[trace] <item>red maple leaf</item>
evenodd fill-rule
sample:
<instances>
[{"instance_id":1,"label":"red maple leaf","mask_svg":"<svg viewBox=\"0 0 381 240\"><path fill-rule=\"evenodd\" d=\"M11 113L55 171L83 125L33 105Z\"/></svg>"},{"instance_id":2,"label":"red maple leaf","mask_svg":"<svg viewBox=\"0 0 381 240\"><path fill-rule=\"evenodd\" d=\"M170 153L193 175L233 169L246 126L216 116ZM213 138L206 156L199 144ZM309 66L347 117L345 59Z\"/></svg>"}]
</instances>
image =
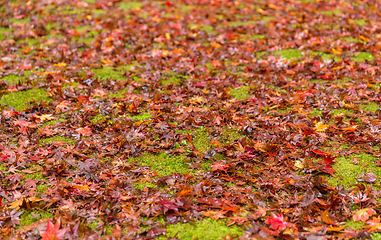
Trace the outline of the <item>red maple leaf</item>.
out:
<instances>
[{"instance_id":1,"label":"red maple leaf","mask_svg":"<svg viewBox=\"0 0 381 240\"><path fill-rule=\"evenodd\" d=\"M175 203L175 200L162 199L160 200L159 201L163 208L164 213L165 213L169 210L174 210L172 211L178 212L178 207Z\"/></svg>"},{"instance_id":2,"label":"red maple leaf","mask_svg":"<svg viewBox=\"0 0 381 240\"><path fill-rule=\"evenodd\" d=\"M337 171L333 169L331 165L325 165L323 169L320 171L323 172L330 174L332 176L336 176L333 174Z\"/></svg>"},{"instance_id":3,"label":"red maple leaf","mask_svg":"<svg viewBox=\"0 0 381 240\"><path fill-rule=\"evenodd\" d=\"M323 157L324 162L325 161L327 165L331 165L333 162L333 160L337 157L333 157L329 154L328 154L324 156Z\"/></svg>"},{"instance_id":4,"label":"red maple leaf","mask_svg":"<svg viewBox=\"0 0 381 240\"><path fill-rule=\"evenodd\" d=\"M63 239L66 229L59 229L60 227L60 221L57 221L56 224L51 223L53 222L48 221L48 223L46 231L41 232L40 235L43 238L40 240L59 240Z\"/></svg>"},{"instance_id":5,"label":"red maple leaf","mask_svg":"<svg viewBox=\"0 0 381 240\"><path fill-rule=\"evenodd\" d=\"M323 156L328 154L330 153L319 151L321 150L314 149L311 151L320 156Z\"/></svg>"},{"instance_id":6,"label":"red maple leaf","mask_svg":"<svg viewBox=\"0 0 381 240\"><path fill-rule=\"evenodd\" d=\"M288 222L284 221L284 219L283 215L276 215L275 213L274 217L269 217L265 222L266 224L270 224L272 229L275 230L284 230L287 226L291 225Z\"/></svg>"},{"instance_id":7,"label":"red maple leaf","mask_svg":"<svg viewBox=\"0 0 381 240\"><path fill-rule=\"evenodd\" d=\"M225 164L218 162L210 166L213 168L211 170L212 172L217 171L224 171L226 172L228 170L229 166L228 164Z\"/></svg>"},{"instance_id":8,"label":"red maple leaf","mask_svg":"<svg viewBox=\"0 0 381 240\"><path fill-rule=\"evenodd\" d=\"M88 127L83 127L85 128L80 127L80 128L75 129L75 131L83 136L90 136L92 131L92 129Z\"/></svg>"}]
</instances>

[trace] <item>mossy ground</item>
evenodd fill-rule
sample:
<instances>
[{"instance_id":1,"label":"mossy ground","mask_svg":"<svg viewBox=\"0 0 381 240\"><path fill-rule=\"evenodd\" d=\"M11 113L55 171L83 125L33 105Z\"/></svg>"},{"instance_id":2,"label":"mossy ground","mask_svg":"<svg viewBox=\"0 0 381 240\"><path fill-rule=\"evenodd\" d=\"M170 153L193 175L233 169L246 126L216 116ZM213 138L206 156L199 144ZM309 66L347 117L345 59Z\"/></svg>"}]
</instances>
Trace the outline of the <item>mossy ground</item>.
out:
<instances>
[{"instance_id":1,"label":"mossy ground","mask_svg":"<svg viewBox=\"0 0 381 240\"><path fill-rule=\"evenodd\" d=\"M235 89L231 88L229 91L229 92L235 99L240 100L244 100L252 96L249 93L250 87L248 86L242 86L239 88Z\"/></svg>"},{"instance_id":2,"label":"mossy ground","mask_svg":"<svg viewBox=\"0 0 381 240\"><path fill-rule=\"evenodd\" d=\"M169 225L166 230L167 230L167 237L176 237L180 239L187 240L197 239L202 240L209 240L220 239L227 236L234 237L232 236L240 237L243 233L243 228L236 226L227 226L226 223L221 220L218 221L207 218L208 219L199 220L192 224L190 223L179 223L175 225Z\"/></svg>"},{"instance_id":3,"label":"mossy ground","mask_svg":"<svg viewBox=\"0 0 381 240\"><path fill-rule=\"evenodd\" d=\"M177 237L181 239L217 239L227 236L242 235L243 229L236 226L227 226L225 222L208 219L204 219L192 223L171 225L167 227L167 237ZM327 177L328 182L333 185L342 184L348 188L354 183L359 174L373 172L377 176L381 176L381 172L378 167L374 165L375 157L365 153L361 153L337 158L333 167L337 172L335 177ZM156 154L146 153L139 157L129 159L127 160L139 162L144 166L149 166L154 171L158 172L157 176L169 175L176 172L185 174L192 171L184 156L176 156L161 152ZM0 104L7 108L12 107L19 111L23 110L41 101L52 102L45 89L35 87L27 91L11 92L5 94L1 97ZM193 135L193 143L197 150L202 153L211 149L210 132L204 128L185 132ZM107 66L91 70L98 79L126 79L125 73L130 67L115 68ZM41 219L53 218L53 214L48 211L42 210L37 211L27 210L21 216L21 224L25 226ZM83 33L80 37L73 38L71 42L82 42L90 46L99 32L92 32L88 29L77 27L76 31ZM228 91L236 100L244 100L251 97L249 86L242 86ZM302 51L295 49L283 49L272 53L287 59L297 59L303 57ZM22 76L11 74L0 79L6 81L11 85L21 82L25 82L33 71L24 71ZM223 135L218 138L223 143L228 143L242 136L233 129L225 129ZM162 79L161 84L166 86L179 84L189 76L180 76L168 75ZM57 135L40 140L45 144L62 141L74 146L76 141L67 137ZM142 2L120 2L119 9L126 11L140 8L145 4ZM353 55L351 59L359 62L370 61L375 58L371 53L361 52ZM210 25L189 24L189 27L195 30L215 34L215 27ZM245 27L256 24L258 20L243 20L241 21L229 21L228 26L233 27ZM81 18L85 10L67 8L61 9L63 14L75 15L77 18ZM135 115L129 115L132 120L139 121L149 120L152 116L148 111ZM376 102L360 105L361 109L367 112L376 112L379 106ZM340 57L329 53L317 52L311 52L312 55L321 55L323 60L333 59L340 62ZM0 27L0 40L11 39L12 31L8 28ZM91 122L95 123L105 121L113 125L113 120L101 115L92 117ZM24 44L29 47L40 45L39 40L34 39L20 40L19 44ZM136 188L142 189L157 186L153 183L148 181L136 183ZM342 108L331 111L332 114L353 114L352 110ZM27 174L25 178L43 179L42 173ZM30 18L8 20L11 22L25 24L29 22ZM202 164L202 171L209 171L211 162L205 160ZM268 55L269 51L259 51L254 53L255 57L260 58ZM361 26L368 24L367 19L354 20L354 24ZM320 12L326 15L338 15L342 12L335 10ZM362 227L358 222L348 222L347 226L358 229ZM364 41L354 38L342 38L347 42L365 43ZM45 185L37 185L37 192L43 193L49 188ZM116 97L123 98L125 92L111 93L108 97ZM47 122L43 126L54 125L64 121L60 119ZM266 38L263 34L252 34L251 40ZM313 116L321 116L323 112L315 109L309 115ZM94 221L88 225L94 230L98 229L98 221ZM273 17L263 17L260 21L269 22ZM342 88L347 81L338 81L337 85ZM106 14L105 10L97 9L97 14ZM381 239L380 234L373 234L374 239ZM360 161L357 165L351 162L356 158ZM0 165L1 172L8 169L4 166ZM316 0L299 0L308 3ZM84 0L90 3L96 2L93 0ZM184 5L183 10L191 7Z\"/></svg>"},{"instance_id":4,"label":"mossy ground","mask_svg":"<svg viewBox=\"0 0 381 240\"><path fill-rule=\"evenodd\" d=\"M11 107L12 107L18 111L21 111L25 109L30 107L33 103L38 103L42 101L48 102L52 101L48 96L48 94L44 89L40 88L32 88L32 89L25 91L19 91L11 92L7 94L3 95L0 101L0 105L5 105Z\"/></svg>"},{"instance_id":5,"label":"mossy ground","mask_svg":"<svg viewBox=\"0 0 381 240\"><path fill-rule=\"evenodd\" d=\"M381 176L381 169L375 165L375 161L377 158L372 155L365 153L358 154L353 154L346 156L336 158L335 163L333 166L333 169L336 170L335 177L328 177L327 180L331 185L336 186L340 184L347 188L358 182L357 179L360 174L369 173L373 172L377 176ZM358 164L354 163L354 160L358 160ZM376 181L376 186L380 186Z\"/></svg>"},{"instance_id":6,"label":"mossy ground","mask_svg":"<svg viewBox=\"0 0 381 240\"><path fill-rule=\"evenodd\" d=\"M56 135L42 139L42 143L46 144L51 143L58 142L56 141L61 141L66 143L70 145L75 145L76 141L68 137L57 135Z\"/></svg>"},{"instance_id":7,"label":"mossy ground","mask_svg":"<svg viewBox=\"0 0 381 240\"><path fill-rule=\"evenodd\" d=\"M275 51L274 54L281 56L286 59L297 59L303 57L302 52L300 50L296 49L285 49L283 50Z\"/></svg>"}]
</instances>

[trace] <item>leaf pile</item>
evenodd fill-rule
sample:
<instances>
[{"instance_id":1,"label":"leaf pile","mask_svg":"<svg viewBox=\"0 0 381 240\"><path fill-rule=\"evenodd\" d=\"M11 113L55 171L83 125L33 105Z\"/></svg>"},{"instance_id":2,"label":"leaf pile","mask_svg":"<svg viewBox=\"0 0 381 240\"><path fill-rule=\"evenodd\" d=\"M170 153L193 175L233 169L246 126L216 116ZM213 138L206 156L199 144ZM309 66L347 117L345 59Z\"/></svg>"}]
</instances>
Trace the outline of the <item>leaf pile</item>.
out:
<instances>
[{"instance_id":1,"label":"leaf pile","mask_svg":"<svg viewBox=\"0 0 381 240\"><path fill-rule=\"evenodd\" d=\"M381 43L380 6L378 1L245 1L206 1L202 0L121 2L117 1L1 1L0 6L1 55L0 62L1 115L0 144L0 238L56 239L101 238L145 239L180 236L167 233L168 226L196 222L206 218L222 221L229 226L237 225L242 231L242 235L225 238L260 239L294 239L369 238L372 233L380 231L380 165L381 116L378 107L381 101L380 57ZM365 169L372 165L374 171L366 171L350 180L337 166L348 157L366 155L375 160L364 162L356 157L351 164ZM346 224L350 221L359 221L364 224L356 230ZM22 224L25 218L36 219L28 224Z\"/></svg>"}]
</instances>

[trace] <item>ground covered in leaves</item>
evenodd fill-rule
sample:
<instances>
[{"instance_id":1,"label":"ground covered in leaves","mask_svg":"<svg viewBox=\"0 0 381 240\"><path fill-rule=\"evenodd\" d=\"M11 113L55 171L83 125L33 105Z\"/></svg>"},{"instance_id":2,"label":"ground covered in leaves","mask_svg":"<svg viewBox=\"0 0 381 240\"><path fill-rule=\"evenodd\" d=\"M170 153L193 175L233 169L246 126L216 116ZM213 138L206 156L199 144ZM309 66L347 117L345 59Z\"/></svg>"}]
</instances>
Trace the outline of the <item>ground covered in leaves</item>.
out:
<instances>
[{"instance_id":1,"label":"ground covered in leaves","mask_svg":"<svg viewBox=\"0 0 381 240\"><path fill-rule=\"evenodd\" d=\"M2 0L0 7L0 239L122 239L286 239L381 238L380 208L381 186L380 150L381 130L380 94L381 6L377 0L295 0L285 1L235 0L101 1L61 0L14 1Z\"/></svg>"}]
</instances>

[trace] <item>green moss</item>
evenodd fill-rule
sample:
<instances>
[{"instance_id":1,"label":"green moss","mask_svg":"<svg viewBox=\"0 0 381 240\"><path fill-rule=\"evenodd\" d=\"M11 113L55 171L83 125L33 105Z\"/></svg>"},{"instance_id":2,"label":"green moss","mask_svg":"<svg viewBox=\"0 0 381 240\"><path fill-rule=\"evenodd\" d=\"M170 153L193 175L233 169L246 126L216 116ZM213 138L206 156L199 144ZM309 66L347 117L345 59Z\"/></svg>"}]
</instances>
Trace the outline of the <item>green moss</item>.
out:
<instances>
[{"instance_id":1,"label":"green moss","mask_svg":"<svg viewBox=\"0 0 381 240\"><path fill-rule=\"evenodd\" d=\"M279 55L286 59L293 59L302 58L303 56L301 51L297 49L285 49L283 50L275 51L274 54Z\"/></svg>"},{"instance_id":2,"label":"green moss","mask_svg":"<svg viewBox=\"0 0 381 240\"><path fill-rule=\"evenodd\" d=\"M332 54L330 54L322 52L316 51L311 51L313 52L309 52L314 56L321 56L323 60L327 60L329 59L333 60L337 62L341 61L341 57L340 59L339 57Z\"/></svg>"},{"instance_id":3,"label":"green moss","mask_svg":"<svg viewBox=\"0 0 381 240\"><path fill-rule=\"evenodd\" d=\"M137 120L142 121L150 119L152 117L150 113L146 112L142 112L136 115L130 115L130 118L134 120Z\"/></svg>"},{"instance_id":4,"label":"green moss","mask_svg":"<svg viewBox=\"0 0 381 240\"><path fill-rule=\"evenodd\" d=\"M89 121L93 123L98 123L105 122L109 124L113 124L114 122L112 118L109 117L111 116L107 116L100 114L99 114L95 116Z\"/></svg>"},{"instance_id":5,"label":"green moss","mask_svg":"<svg viewBox=\"0 0 381 240\"><path fill-rule=\"evenodd\" d=\"M49 186L42 184L38 184L36 187L36 191L39 193L44 193L48 191L49 187Z\"/></svg>"},{"instance_id":6,"label":"green moss","mask_svg":"<svg viewBox=\"0 0 381 240\"><path fill-rule=\"evenodd\" d=\"M373 240L381 240L381 233L371 233L371 236Z\"/></svg>"},{"instance_id":7,"label":"green moss","mask_svg":"<svg viewBox=\"0 0 381 240\"><path fill-rule=\"evenodd\" d=\"M141 2L127 1L129 2L121 2L119 6L119 9L122 10L127 11L134 8L138 8L143 6L144 4Z\"/></svg>"},{"instance_id":8,"label":"green moss","mask_svg":"<svg viewBox=\"0 0 381 240\"><path fill-rule=\"evenodd\" d=\"M151 182L144 182L140 181L135 184L135 189L138 189L142 190L146 188L152 188L157 187L157 185Z\"/></svg>"},{"instance_id":9,"label":"green moss","mask_svg":"<svg viewBox=\"0 0 381 240\"><path fill-rule=\"evenodd\" d=\"M42 142L46 144L49 143L55 142L57 141L61 141L65 142L70 145L75 145L76 141L67 137L58 135L57 135L47 138L42 139Z\"/></svg>"},{"instance_id":10,"label":"green moss","mask_svg":"<svg viewBox=\"0 0 381 240\"><path fill-rule=\"evenodd\" d=\"M38 103L41 101L51 102L52 100L44 89L40 88L35 88L25 91L23 91L13 92L3 95L0 101L0 105L4 105L14 107L17 111L21 111L31 106L33 102Z\"/></svg>"},{"instance_id":11,"label":"green moss","mask_svg":"<svg viewBox=\"0 0 381 240\"><path fill-rule=\"evenodd\" d=\"M112 67L108 66L104 66L104 67L97 69L93 69L94 74L100 79L106 79L110 78L115 80L124 78L123 75L124 74L123 69L116 69Z\"/></svg>"},{"instance_id":12,"label":"green moss","mask_svg":"<svg viewBox=\"0 0 381 240\"><path fill-rule=\"evenodd\" d=\"M378 159L372 155L365 153L358 154L352 154L348 156L344 157L340 157L336 158L336 162L333 166L333 169L336 170L335 177L329 176L327 179L330 184L334 186L341 184L347 187L357 182L356 178L361 174L366 173L373 172L377 176L381 176L381 168L374 165L374 161ZM353 164L352 162L357 157L359 164ZM366 167L363 167L362 164L367 164Z\"/></svg>"},{"instance_id":13,"label":"green moss","mask_svg":"<svg viewBox=\"0 0 381 240\"><path fill-rule=\"evenodd\" d=\"M368 24L366 20L364 19L361 19L357 20L354 22L356 25L363 26Z\"/></svg>"},{"instance_id":14,"label":"green moss","mask_svg":"<svg viewBox=\"0 0 381 240\"><path fill-rule=\"evenodd\" d=\"M29 21L30 23L30 17L26 17L28 18L17 19L13 18L9 19L10 21L14 23L27 24Z\"/></svg>"},{"instance_id":15,"label":"green moss","mask_svg":"<svg viewBox=\"0 0 381 240\"><path fill-rule=\"evenodd\" d=\"M189 223L178 223L175 225L171 225L167 226L167 237L173 237L175 236L180 239L185 240L199 239L200 240L209 240L220 239L227 236L228 234L231 236L240 236L244 233L243 229L235 225L228 227L224 221L218 220L220 221L210 219L208 218L197 221L193 224Z\"/></svg>"},{"instance_id":16,"label":"green moss","mask_svg":"<svg viewBox=\"0 0 381 240\"><path fill-rule=\"evenodd\" d=\"M349 43L355 42L356 43L361 43L365 44L366 42L363 40L357 38L349 37L343 37L345 38L340 38L343 40Z\"/></svg>"},{"instance_id":17,"label":"green moss","mask_svg":"<svg viewBox=\"0 0 381 240\"><path fill-rule=\"evenodd\" d=\"M277 92L282 93L286 93L289 91L286 90L273 85L266 85L266 87L267 87L276 91Z\"/></svg>"},{"instance_id":18,"label":"green moss","mask_svg":"<svg viewBox=\"0 0 381 240\"><path fill-rule=\"evenodd\" d=\"M350 228L354 230L361 230L366 224L361 221L356 221L350 220L346 222L345 225Z\"/></svg>"},{"instance_id":19,"label":"green moss","mask_svg":"<svg viewBox=\"0 0 381 240\"><path fill-rule=\"evenodd\" d=\"M379 107L379 105L377 103L373 102L371 103L359 105L361 106L359 107L365 111L369 111L375 113Z\"/></svg>"},{"instance_id":20,"label":"green moss","mask_svg":"<svg viewBox=\"0 0 381 240\"><path fill-rule=\"evenodd\" d=\"M161 81L161 83L163 86L167 86L171 84L173 84L180 83L182 79L178 77L174 76L170 77L168 79Z\"/></svg>"},{"instance_id":21,"label":"green moss","mask_svg":"<svg viewBox=\"0 0 381 240\"><path fill-rule=\"evenodd\" d=\"M5 40L12 37L11 32L12 31L8 28L0 27L0 40Z\"/></svg>"},{"instance_id":22,"label":"green moss","mask_svg":"<svg viewBox=\"0 0 381 240\"><path fill-rule=\"evenodd\" d=\"M332 10L322 11L319 13L329 16L338 15L343 11L339 10L335 9L337 10Z\"/></svg>"},{"instance_id":23,"label":"green moss","mask_svg":"<svg viewBox=\"0 0 381 240\"><path fill-rule=\"evenodd\" d=\"M41 219L46 219L51 218L54 216L52 212L41 210L24 210L20 217L21 221L20 221L22 226L27 226L32 224L37 221ZM35 216L32 215L34 214Z\"/></svg>"},{"instance_id":24,"label":"green moss","mask_svg":"<svg viewBox=\"0 0 381 240\"><path fill-rule=\"evenodd\" d=\"M194 145L197 150L202 153L208 150L210 150L211 144L210 139L209 141L210 133L210 132L203 127L199 128L201 129L193 130L186 130L182 132L184 134L182 135L190 134L193 136L192 139Z\"/></svg>"},{"instance_id":25,"label":"green moss","mask_svg":"<svg viewBox=\"0 0 381 240\"><path fill-rule=\"evenodd\" d=\"M344 114L353 114L353 111L348 109L342 108L338 109L333 109L329 112L333 115Z\"/></svg>"},{"instance_id":26,"label":"green moss","mask_svg":"<svg viewBox=\"0 0 381 240\"><path fill-rule=\"evenodd\" d=\"M236 26L244 26L253 25L257 23L254 21L230 21L232 22L228 22L228 25L235 27Z\"/></svg>"},{"instance_id":27,"label":"green moss","mask_svg":"<svg viewBox=\"0 0 381 240\"><path fill-rule=\"evenodd\" d=\"M98 217L96 218L90 222L86 224L89 227L93 230L97 231L101 229L98 227L103 225L103 221ZM112 234L111 228L112 230L113 228L110 224L106 223L104 225L105 232L102 235Z\"/></svg>"},{"instance_id":28,"label":"green moss","mask_svg":"<svg viewBox=\"0 0 381 240\"><path fill-rule=\"evenodd\" d=\"M39 180L44 179L44 177L41 172L34 172L36 173L27 174L26 173L25 178L30 179Z\"/></svg>"},{"instance_id":29,"label":"green moss","mask_svg":"<svg viewBox=\"0 0 381 240\"><path fill-rule=\"evenodd\" d=\"M314 117L321 116L322 116L322 112L324 111L319 110L316 108L315 108L308 114Z\"/></svg>"},{"instance_id":30,"label":"green moss","mask_svg":"<svg viewBox=\"0 0 381 240\"><path fill-rule=\"evenodd\" d=\"M354 61L361 62L365 62L366 60L371 61L375 58L372 54L365 52L361 52L355 56L352 57L353 62Z\"/></svg>"},{"instance_id":31,"label":"green moss","mask_svg":"<svg viewBox=\"0 0 381 240\"><path fill-rule=\"evenodd\" d=\"M269 52L266 51L259 51L261 52L256 52L255 55L258 60L260 58Z\"/></svg>"},{"instance_id":32,"label":"green moss","mask_svg":"<svg viewBox=\"0 0 381 240\"><path fill-rule=\"evenodd\" d=\"M94 39L93 37L84 37L80 38L76 38L74 39L76 42L83 43L89 46L90 45L91 45Z\"/></svg>"},{"instance_id":33,"label":"green moss","mask_svg":"<svg viewBox=\"0 0 381 240\"><path fill-rule=\"evenodd\" d=\"M23 75L17 76L19 75L12 74L5 76L1 78L0 77L0 81L6 81L10 84L8 85L13 85L19 83L23 83L27 77L29 77L34 74L33 73L32 71L22 71Z\"/></svg>"},{"instance_id":34,"label":"green moss","mask_svg":"<svg viewBox=\"0 0 381 240\"><path fill-rule=\"evenodd\" d=\"M122 89L118 91L113 93L108 94L108 97L111 98L124 98L125 96L126 91L127 93L126 89Z\"/></svg>"},{"instance_id":35,"label":"green moss","mask_svg":"<svg viewBox=\"0 0 381 240\"><path fill-rule=\"evenodd\" d=\"M162 152L161 153L155 154L153 153L145 154L141 156L133 158L129 158L128 161L133 162L137 162L142 163L143 166L149 166L151 167L153 171L158 171L157 176L161 176L170 175L174 173L179 173L184 174L190 171L189 166L189 165L184 162L184 156L179 156L167 155L166 153Z\"/></svg>"},{"instance_id":36,"label":"green moss","mask_svg":"<svg viewBox=\"0 0 381 240\"><path fill-rule=\"evenodd\" d=\"M223 133L221 137L224 142L225 140L227 144L228 143L233 142L233 141L241 138L246 136L238 132L237 131L236 129L226 128L224 128Z\"/></svg>"},{"instance_id":37,"label":"green moss","mask_svg":"<svg viewBox=\"0 0 381 240\"><path fill-rule=\"evenodd\" d=\"M57 123L61 122L65 122L67 120L63 119L58 119L56 120L51 120L43 124L42 127L44 127L54 125Z\"/></svg>"},{"instance_id":38,"label":"green moss","mask_svg":"<svg viewBox=\"0 0 381 240\"><path fill-rule=\"evenodd\" d=\"M260 38L261 39L265 38L265 35L255 34L257 35L253 35L249 37L249 39L254 40Z\"/></svg>"},{"instance_id":39,"label":"green moss","mask_svg":"<svg viewBox=\"0 0 381 240\"><path fill-rule=\"evenodd\" d=\"M244 100L252 96L247 92L251 89L250 88L249 86L241 86L240 88L236 89L234 89L230 88L229 92L235 99L240 100Z\"/></svg>"}]
</instances>

